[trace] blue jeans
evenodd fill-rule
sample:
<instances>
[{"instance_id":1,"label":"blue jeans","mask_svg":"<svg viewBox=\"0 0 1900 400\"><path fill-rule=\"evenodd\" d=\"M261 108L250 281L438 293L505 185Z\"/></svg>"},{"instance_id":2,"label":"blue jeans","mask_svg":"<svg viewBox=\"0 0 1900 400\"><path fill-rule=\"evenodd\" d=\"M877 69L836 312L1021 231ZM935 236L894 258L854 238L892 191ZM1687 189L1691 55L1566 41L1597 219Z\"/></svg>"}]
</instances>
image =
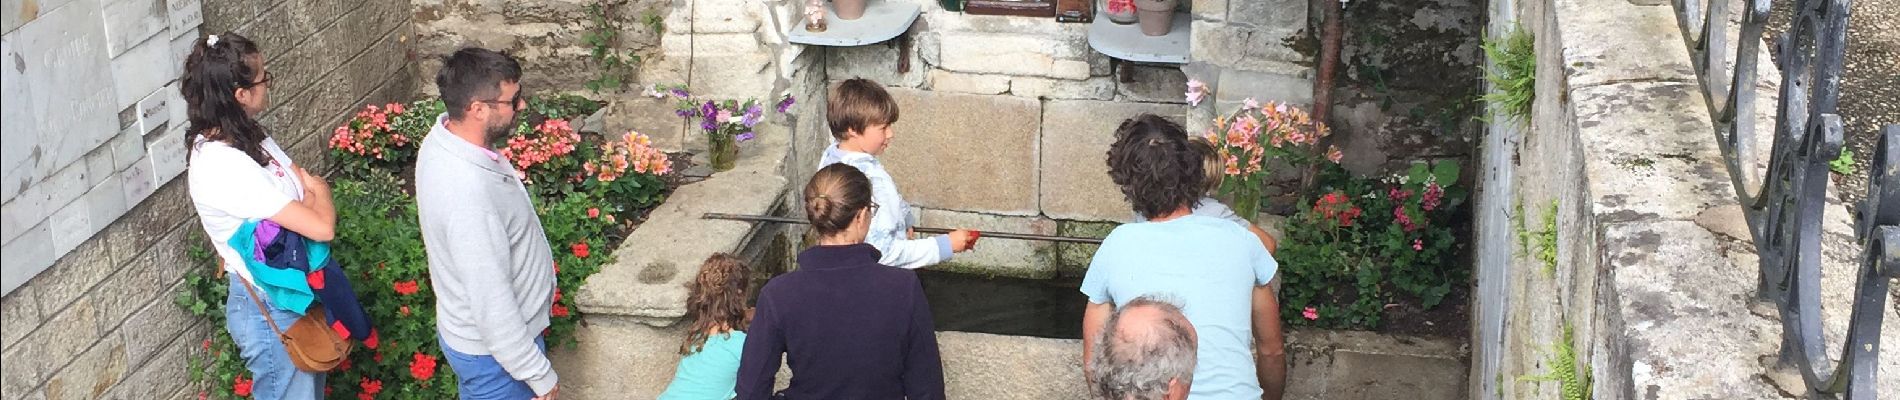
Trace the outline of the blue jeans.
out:
<instances>
[{"instance_id":1,"label":"blue jeans","mask_svg":"<svg viewBox=\"0 0 1900 400\"><path fill-rule=\"evenodd\" d=\"M514 379L491 355L471 355L457 351L438 340L447 362L456 375L460 400L514 400L531 399L537 396L534 391L527 383ZM542 351L546 351L545 338L537 337L534 342Z\"/></svg>"},{"instance_id":2,"label":"blue jeans","mask_svg":"<svg viewBox=\"0 0 1900 400\"><path fill-rule=\"evenodd\" d=\"M253 399L272 400L282 399L295 400L323 398L326 374L305 372L295 367L277 334L265 320L251 294L245 289L244 281L229 273L229 286L225 306L226 328L237 346L251 376ZM272 318L280 328L285 328L298 319L301 315L280 308L265 299Z\"/></svg>"}]
</instances>

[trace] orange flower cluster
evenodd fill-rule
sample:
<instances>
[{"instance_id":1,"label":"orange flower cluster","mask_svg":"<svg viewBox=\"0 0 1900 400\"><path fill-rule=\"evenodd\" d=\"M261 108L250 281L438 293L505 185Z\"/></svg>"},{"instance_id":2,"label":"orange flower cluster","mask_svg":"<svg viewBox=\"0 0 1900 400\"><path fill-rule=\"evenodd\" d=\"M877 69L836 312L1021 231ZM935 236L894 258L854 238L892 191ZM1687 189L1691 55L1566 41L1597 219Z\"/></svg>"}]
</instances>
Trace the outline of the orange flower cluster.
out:
<instances>
[{"instance_id":1,"label":"orange flower cluster","mask_svg":"<svg viewBox=\"0 0 1900 400\"><path fill-rule=\"evenodd\" d=\"M620 141L605 143L602 147L602 155L598 161L588 161L583 166L586 174L593 175L601 182L613 182L629 170L642 174L663 175L671 171L671 166L666 154L652 147L648 136L635 132L628 132Z\"/></svg>"},{"instance_id":2,"label":"orange flower cluster","mask_svg":"<svg viewBox=\"0 0 1900 400\"><path fill-rule=\"evenodd\" d=\"M1298 108L1272 101L1262 104L1249 98L1232 117L1216 119L1210 131L1206 135L1210 141L1221 144L1219 148L1221 158L1226 162L1225 174L1232 176L1249 175L1260 173L1268 160L1282 153L1297 151L1309 146L1315 146L1319 139L1329 135L1330 131L1322 124L1315 124L1308 113ZM1335 147L1322 155L1336 163L1341 157L1340 151Z\"/></svg>"}]
</instances>

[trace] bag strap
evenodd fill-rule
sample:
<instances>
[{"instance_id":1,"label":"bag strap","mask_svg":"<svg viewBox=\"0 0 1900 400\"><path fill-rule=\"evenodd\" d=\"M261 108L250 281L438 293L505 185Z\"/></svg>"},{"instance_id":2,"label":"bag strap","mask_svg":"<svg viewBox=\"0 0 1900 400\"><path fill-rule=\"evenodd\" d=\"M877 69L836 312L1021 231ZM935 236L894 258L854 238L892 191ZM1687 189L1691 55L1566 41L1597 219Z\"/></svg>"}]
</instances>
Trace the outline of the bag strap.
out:
<instances>
[{"instance_id":1,"label":"bag strap","mask_svg":"<svg viewBox=\"0 0 1900 400\"><path fill-rule=\"evenodd\" d=\"M273 318L268 313L268 307L261 299L258 294L252 286L248 279L238 275L238 279L243 283L246 290L262 315L273 331L281 337L285 335L284 331L275 323Z\"/></svg>"}]
</instances>

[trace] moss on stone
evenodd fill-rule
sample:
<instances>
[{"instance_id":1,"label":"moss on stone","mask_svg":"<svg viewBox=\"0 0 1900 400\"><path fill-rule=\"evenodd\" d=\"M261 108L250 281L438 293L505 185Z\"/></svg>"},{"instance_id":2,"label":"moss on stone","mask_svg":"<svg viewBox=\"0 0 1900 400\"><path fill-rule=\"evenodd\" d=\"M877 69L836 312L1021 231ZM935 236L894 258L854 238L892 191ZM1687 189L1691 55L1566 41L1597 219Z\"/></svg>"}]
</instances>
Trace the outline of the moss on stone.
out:
<instances>
[{"instance_id":1,"label":"moss on stone","mask_svg":"<svg viewBox=\"0 0 1900 400\"><path fill-rule=\"evenodd\" d=\"M1100 245L1068 243L1058 243L1053 247L1055 254L1053 258L1056 263L1056 276L1067 277L1080 277L1085 273L1094 253ZM1058 235L1065 236L1099 238L1104 237L1121 224L1112 222L1063 221L1058 221Z\"/></svg>"}]
</instances>

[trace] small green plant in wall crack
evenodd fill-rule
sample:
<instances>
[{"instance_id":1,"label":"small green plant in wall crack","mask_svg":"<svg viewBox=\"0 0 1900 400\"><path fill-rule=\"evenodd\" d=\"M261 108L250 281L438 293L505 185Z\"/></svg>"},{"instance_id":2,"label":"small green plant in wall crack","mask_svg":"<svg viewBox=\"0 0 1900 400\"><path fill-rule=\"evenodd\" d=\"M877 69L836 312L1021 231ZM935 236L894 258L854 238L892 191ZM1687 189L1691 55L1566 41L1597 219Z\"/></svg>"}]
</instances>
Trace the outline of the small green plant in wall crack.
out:
<instances>
[{"instance_id":1,"label":"small green plant in wall crack","mask_svg":"<svg viewBox=\"0 0 1900 400\"><path fill-rule=\"evenodd\" d=\"M1482 46L1487 57L1495 67L1487 68L1486 75L1492 90L1480 99L1491 106L1490 116L1480 118L1488 123L1494 123L1499 116L1522 123L1528 122L1535 94L1536 56L1532 34L1520 27L1514 25L1511 30L1500 35L1486 39Z\"/></svg>"},{"instance_id":2,"label":"small green plant in wall crack","mask_svg":"<svg viewBox=\"0 0 1900 400\"><path fill-rule=\"evenodd\" d=\"M1558 202L1554 199L1543 215L1543 230L1535 233L1535 239L1538 247L1536 255L1538 260L1543 266L1547 276L1554 275L1557 263L1558 239L1557 217L1558 207Z\"/></svg>"},{"instance_id":3,"label":"small green plant in wall crack","mask_svg":"<svg viewBox=\"0 0 1900 400\"><path fill-rule=\"evenodd\" d=\"M1544 361L1549 370L1544 374L1520 377L1519 381L1546 382L1559 382L1561 389L1560 398L1564 400L1584 400L1591 399L1591 368L1586 364L1579 364L1573 342L1574 336L1574 328L1566 324L1561 341L1553 346L1554 353Z\"/></svg>"}]
</instances>

